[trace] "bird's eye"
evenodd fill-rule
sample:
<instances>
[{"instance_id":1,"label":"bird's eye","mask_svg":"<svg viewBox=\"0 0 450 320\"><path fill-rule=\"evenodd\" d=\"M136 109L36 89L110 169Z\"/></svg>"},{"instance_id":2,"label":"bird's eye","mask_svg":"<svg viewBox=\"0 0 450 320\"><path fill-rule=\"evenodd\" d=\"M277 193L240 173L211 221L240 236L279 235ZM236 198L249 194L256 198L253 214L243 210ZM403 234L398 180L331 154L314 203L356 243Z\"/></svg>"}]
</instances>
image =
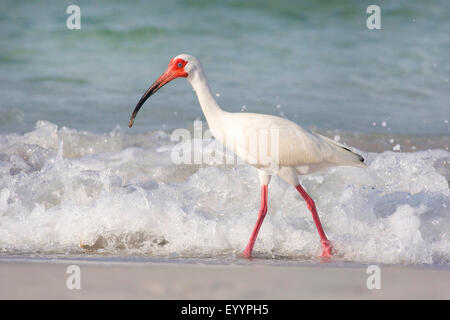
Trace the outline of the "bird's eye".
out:
<instances>
[{"instance_id":1,"label":"bird's eye","mask_svg":"<svg viewBox=\"0 0 450 320\"><path fill-rule=\"evenodd\" d=\"M182 67L182 63L180 61L177 66L180 68Z\"/></svg>"}]
</instances>

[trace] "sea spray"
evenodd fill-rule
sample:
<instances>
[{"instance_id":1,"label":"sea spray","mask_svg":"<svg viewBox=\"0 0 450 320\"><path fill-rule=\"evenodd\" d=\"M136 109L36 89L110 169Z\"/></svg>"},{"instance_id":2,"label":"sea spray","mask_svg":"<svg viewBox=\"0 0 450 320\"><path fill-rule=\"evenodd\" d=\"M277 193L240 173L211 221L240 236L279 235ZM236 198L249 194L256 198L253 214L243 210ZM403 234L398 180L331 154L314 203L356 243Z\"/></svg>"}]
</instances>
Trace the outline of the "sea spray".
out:
<instances>
[{"instance_id":1,"label":"sea spray","mask_svg":"<svg viewBox=\"0 0 450 320\"><path fill-rule=\"evenodd\" d=\"M0 247L3 254L44 253L59 253L129 255L137 254L152 257L215 257L238 254L243 250L256 220L259 202L259 188L256 170L250 166L174 165L170 160L170 152L177 142L171 142L169 134L159 131L128 136L119 127L109 133L98 134L61 127L41 120L33 130L24 134L4 134L0 136ZM450 195L448 177L450 152L443 150L429 150L410 153L386 151L382 153L365 153L368 168L338 167L300 177L302 184L314 198L326 232L337 249L335 260L403 264L450 264ZM315 259L320 253L320 243L310 214L304 202L293 189L275 176L269 187L269 211L255 246L256 256L297 259Z\"/></svg>"}]
</instances>

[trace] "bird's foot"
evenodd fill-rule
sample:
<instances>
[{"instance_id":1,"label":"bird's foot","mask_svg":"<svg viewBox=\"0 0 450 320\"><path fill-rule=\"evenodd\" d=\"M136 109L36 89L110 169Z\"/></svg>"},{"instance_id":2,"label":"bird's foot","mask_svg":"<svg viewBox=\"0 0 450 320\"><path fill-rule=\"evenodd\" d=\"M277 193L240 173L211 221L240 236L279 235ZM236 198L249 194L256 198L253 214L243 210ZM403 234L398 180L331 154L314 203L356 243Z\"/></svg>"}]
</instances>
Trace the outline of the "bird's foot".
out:
<instances>
[{"instance_id":1,"label":"bird's foot","mask_svg":"<svg viewBox=\"0 0 450 320\"><path fill-rule=\"evenodd\" d=\"M240 257L243 258L251 260L252 258L252 254L250 250L246 249L241 253Z\"/></svg>"},{"instance_id":2,"label":"bird's foot","mask_svg":"<svg viewBox=\"0 0 450 320\"><path fill-rule=\"evenodd\" d=\"M330 259L334 252L334 250L333 246L329 240L323 240L322 242L321 240L322 246L322 253L321 258L323 258Z\"/></svg>"}]
</instances>

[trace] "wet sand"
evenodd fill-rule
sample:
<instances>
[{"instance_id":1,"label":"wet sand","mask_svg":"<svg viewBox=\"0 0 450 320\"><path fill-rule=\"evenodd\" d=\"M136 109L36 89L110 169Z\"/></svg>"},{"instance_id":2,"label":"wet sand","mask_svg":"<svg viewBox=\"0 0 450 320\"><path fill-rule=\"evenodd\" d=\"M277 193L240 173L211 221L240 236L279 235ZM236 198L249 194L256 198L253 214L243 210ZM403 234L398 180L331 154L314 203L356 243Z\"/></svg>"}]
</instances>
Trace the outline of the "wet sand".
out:
<instances>
[{"instance_id":1,"label":"wet sand","mask_svg":"<svg viewBox=\"0 0 450 320\"><path fill-rule=\"evenodd\" d=\"M366 283L368 276L366 266L354 267L231 265L188 264L176 263L145 263L141 264L125 263L88 263L81 261L43 262L1 261L0 266L0 299L228 299L450 299L450 270L403 266L381 266L381 289L368 290ZM81 289L68 290L65 283L70 275L66 273L67 267L74 264L79 265L81 272Z\"/></svg>"}]
</instances>

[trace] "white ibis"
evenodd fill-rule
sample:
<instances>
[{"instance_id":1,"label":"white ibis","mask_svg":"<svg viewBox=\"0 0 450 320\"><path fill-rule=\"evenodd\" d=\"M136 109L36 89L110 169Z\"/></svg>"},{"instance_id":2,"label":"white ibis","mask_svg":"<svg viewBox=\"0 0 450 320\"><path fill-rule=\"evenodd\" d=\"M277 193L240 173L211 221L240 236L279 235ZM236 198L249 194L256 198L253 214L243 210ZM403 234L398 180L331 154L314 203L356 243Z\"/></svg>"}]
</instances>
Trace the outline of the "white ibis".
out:
<instances>
[{"instance_id":1,"label":"white ibis","mask_svg":"<svg viewBox=\"0 0 450 320\"><path fill-rule=\"evenodd\" d=\"M324 231L317 213L315 203L299 183L298 175L307 174L331 166L348 166L365 167L363 157L353 152L344 146L332 140L321 135L308 132L295 123L283 118L269 115L250 113L230 113L222 110L216 102L208 84L204 71L199 61L191 55L181 54L171 60L167 69L151 86L140 99L135 108L129 122L131 128L139 110L148 98L163 86L172 80L179 77L187 78L196 93L203 112L213 136L242 159L258 169L261 188L261 205L256 223L247 246L242 255L247 258L251 258L254 245L259 231L267 212L268 184L272 175L277 174L288 183L295 187L306 202L308 208L311 212L320 237L322 248L322 257L329 258L333 253L333 248ZM265 157L261 156L261 150L265 150Z\"/></svg>"}]
</instances>

